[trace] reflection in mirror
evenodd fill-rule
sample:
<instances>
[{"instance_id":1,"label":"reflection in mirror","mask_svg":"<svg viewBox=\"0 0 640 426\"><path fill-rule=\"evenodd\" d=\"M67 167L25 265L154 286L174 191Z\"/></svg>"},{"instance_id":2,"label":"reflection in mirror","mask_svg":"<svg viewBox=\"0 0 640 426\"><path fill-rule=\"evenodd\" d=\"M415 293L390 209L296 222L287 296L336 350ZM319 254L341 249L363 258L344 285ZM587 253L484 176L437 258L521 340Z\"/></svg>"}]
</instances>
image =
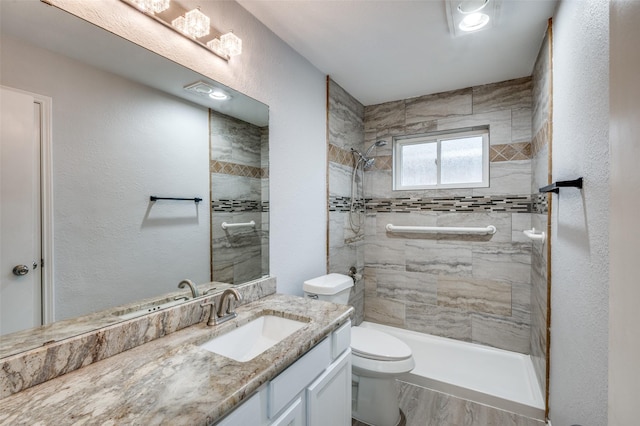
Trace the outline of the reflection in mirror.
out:
<instances>
[{"instance_id":1,"label":"reflection in mirror","mask_svg":"<svg viewBox=\"0 0 640 426\"><path fill-rule=\"evenodd\" d=\"M267 235L267 196L268 108L263 104L40 1L1 2L1 85L52 98L52 158L50 179L52 190L52 217L42 219L52 223L53 258L44 260L45 267L53 271L51 304L50 319L74 325L67 335L53 326L19 334L36 347L49 340L57 340L123 319L111 311L125 311L141 299L154 306L154 301L191 295L190 291L176 288L180 281L187 278L202 286L214 281L238 284L268 274ZM231 99L221 102L183 89L201 80L228 93ZM257 224L249 233L238 228L218 235L212 223L244 221L247 214ZM213 131L215 119L234 123L222 139ZM166 200L150 201L150 196L202 198L202 202ZM246 141L234 130L241 125L249 129ZM212 212L211 207L224 201L233 207ZM251 175L247 182L237 182L238 170ZM77 317L92 318L85 325ZM33 303L10 300L16 305ZM226 165L220 173L217 161ZM214 264L220 258L220 273ZM217 150L223 153L219 158L213 155ZM39 334L43 340L28 338ZM233 188L236 182L247 187ZM4 335L0 344L10 340Z\"/></svg>"},{"instance_id":2,"label":"reflection in mirror","mask_svg":"<svg viewBox=\"0 0 640 426\"><path fill-rule=\"evenodd\" d=\"M216 198L212 200L212 257L213 279L220 282L239 283L258 278L268 273L268 129L251 124L216 112L212 112L210 125L211 133L211 183Z\"/></svg>"}]
</instances>

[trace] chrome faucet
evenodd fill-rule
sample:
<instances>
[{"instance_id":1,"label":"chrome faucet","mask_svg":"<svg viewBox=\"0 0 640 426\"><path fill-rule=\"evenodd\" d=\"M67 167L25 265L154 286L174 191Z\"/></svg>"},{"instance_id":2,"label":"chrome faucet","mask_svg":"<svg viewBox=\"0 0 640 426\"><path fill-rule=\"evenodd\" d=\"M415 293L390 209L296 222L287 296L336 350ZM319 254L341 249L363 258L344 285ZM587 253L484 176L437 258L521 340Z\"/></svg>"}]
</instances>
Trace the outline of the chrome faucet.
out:
<instances>
[{"instance_id":1,"label":"chrome faucet","mask_svg":"<svg viewBox=\"0 0 640 426\"><path fill-rule=\"evenodd\" d=\"M231 296L237 301L241 301L242 297L236 289L226 289L220 297L218 306L216 307L213 301L206 302L199 305L202 307L211 306L210 311L209 318L207 322L209 326L221 324L236 317L237 315L234 304L230 298Z\"/></svg>"},{"instance_id":2,"label":"chrome faucet","mask_svg":"<svg viewBox=\"0 0 640 426\"><path fill-rule=\"evenodd\" d=\"M182 280L178 285L178 288L182 289L186 287L184 286L188 286L191 290L192 296L194 298L199 297L199 293L197 288L191 280L185 279L186 280Z\"/></svg>"}]
</instances>

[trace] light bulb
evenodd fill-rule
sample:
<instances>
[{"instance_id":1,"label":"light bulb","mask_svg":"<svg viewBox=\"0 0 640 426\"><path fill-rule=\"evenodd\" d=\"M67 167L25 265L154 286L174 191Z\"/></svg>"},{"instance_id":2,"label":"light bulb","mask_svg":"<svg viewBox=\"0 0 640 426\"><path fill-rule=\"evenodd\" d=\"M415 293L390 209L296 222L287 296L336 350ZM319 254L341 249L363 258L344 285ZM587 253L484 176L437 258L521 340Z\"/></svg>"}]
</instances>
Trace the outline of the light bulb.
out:
<instances>
[{"instance_id":1,"label":"light bulb","mask_svg":"<svg viewBox=\"0 0 640 426\"><path fill-rule=\"evenodd\" d=\"M483 13L476 12L468 15L463 19L459 25L460 30L468 32L478 30L482 28L488 24L490 19L489 16Z\"/></svg>"},{"instance_id":2,"label":"light bulb","mask_svg":"<svg viewBox=\"0 0 640 426\"><path fill-rule=\"evenodd\" d=\"M209 17L204 14L198 9L193 9L185 14L185 24L186 32L195 38L204 37L210 33L210 21Z\"/></svg>"},{"instance_id":3,"label":"light bulb","mask_svg":"<svg viewBox=\"0 0 640 426\"><path fill-rule=\"evenodd\" d=\"M225 34L220 37L221 45L224 51L230 56L236 56L242 54L242 40L231 32Z\"/></svg>"}]
</instances>

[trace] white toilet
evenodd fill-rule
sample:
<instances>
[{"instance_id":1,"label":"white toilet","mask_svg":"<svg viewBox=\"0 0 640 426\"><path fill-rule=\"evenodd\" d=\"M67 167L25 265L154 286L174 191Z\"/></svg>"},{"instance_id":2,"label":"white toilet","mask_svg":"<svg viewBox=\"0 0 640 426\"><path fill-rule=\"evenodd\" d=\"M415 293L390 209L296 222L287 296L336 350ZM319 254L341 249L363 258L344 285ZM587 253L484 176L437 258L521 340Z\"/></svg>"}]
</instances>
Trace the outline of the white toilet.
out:
<instances>
[{"instance_id":1,"label":"white toilet","mask_svg":"<svg viewBox=\"0 0 640 426\"><path fill-rule=\"evenodd\" d=\"M410 347L395 337L376 330L355 326L351 330L352 370L352 417L361 422L374 426L397 426L401 420L395 381L396 377L413 369L415 364ZM329 301L340 304L347 304L353 281L351 277L340 274L332 273L303 282L303 289L306 297Z\"/></svg>"}]
</instances>

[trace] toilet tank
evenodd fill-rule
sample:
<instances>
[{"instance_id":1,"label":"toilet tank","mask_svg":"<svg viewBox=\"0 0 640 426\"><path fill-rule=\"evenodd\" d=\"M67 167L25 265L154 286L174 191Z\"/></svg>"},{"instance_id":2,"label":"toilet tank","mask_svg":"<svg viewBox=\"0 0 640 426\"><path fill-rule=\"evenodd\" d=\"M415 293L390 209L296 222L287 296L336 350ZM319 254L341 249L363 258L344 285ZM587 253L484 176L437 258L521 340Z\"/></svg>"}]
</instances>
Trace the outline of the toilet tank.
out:
<instances>
[{"instance_id":1,"label":"toilet tank","mask_svg":"<svg viewBox=\"0 0 640 426\"><path fill-rule=\"evenodd\" d=\"M353 279L347 275L333 273L308 280L303 282L303 289L306 297L333 302L334 303L345 305L348 303L350 291L353 286Z\"/></svg>"}]
</instances>

